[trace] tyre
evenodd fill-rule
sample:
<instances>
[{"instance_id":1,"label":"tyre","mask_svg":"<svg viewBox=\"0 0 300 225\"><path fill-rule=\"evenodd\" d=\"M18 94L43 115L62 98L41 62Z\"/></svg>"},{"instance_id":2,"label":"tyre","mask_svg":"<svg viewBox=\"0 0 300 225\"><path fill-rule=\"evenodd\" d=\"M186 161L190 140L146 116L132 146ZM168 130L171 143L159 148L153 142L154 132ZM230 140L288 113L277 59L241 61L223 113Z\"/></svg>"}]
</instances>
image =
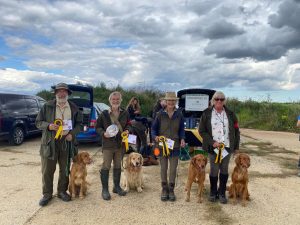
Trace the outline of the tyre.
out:
<instances>
[{"instance_id":1,"label":"tyre","mask_svg":"<svg viewBox=\"0 0 300 225\"><path fill-rule=\"evenodd\" d=\"M19 145L23 143L25 135L24 130L22 127L15 127L12 132L11 135L10 139L9 140L10 144L15 145Z\"/></svg>"}]
</instances>

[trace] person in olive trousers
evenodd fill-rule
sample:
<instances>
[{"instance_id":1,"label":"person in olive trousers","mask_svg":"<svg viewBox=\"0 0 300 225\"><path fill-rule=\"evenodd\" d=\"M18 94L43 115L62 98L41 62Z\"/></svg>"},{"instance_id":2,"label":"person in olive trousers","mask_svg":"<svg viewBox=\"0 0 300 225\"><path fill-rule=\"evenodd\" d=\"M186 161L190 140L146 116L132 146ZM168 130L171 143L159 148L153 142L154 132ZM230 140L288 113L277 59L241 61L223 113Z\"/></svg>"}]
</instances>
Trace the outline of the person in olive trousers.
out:
<instances>
[{"instance_id":1,"label":"person in olive trousers","mask_svg":"<svg viewBox=\"0 0 300 225\"><path fill-rule=\"evenodd\" d=\"M108 189L109 173L111 166L113 160L113 184L114 182L113 192L121 196L125 196L126 192L120 187L121 167L122 153L122 140L121 133L124 132L129 133L129 128L130 122L129 115L127 111L120 107L122 100L122 96L120 92L115 91L111 93L109 97L110 109L103 111L97 120L96 126L96 130L102 138L103 163L100 172L100 177L102 185L102 198L105 200L110 200L111 196ZM115 136L111 136L107 130L108 127L114 123L118 127L118 132Z\"/></svg>"},{"instance_id":2,"label":"person in olive trousers","mask_svg":"<svg viewBox=\"0 0 300 225\"><path fill-rule=\"evenodd\" d=\"M46 206L52 198L53 190L53 179L57 162L59 165L59 174L57 190L57 197L66 202L71 200L71 196L66 193L68 187L69 179L68 175L70 158L76 154L77 154L77 149L75 139L76 134L80 132L82 121L82 114L76 105L68 100L68 96L72 93L69 89L67 84L63 83L60 83L53 87L56 99L45 103L39 113L36 119L36 125L42 132L41 145L40 150L42 170L42 182L43 186L42 188L43 196L39 203L40 206ZM72 124L72 127L67 129L63 129L61 138L55 139L56 134L59 128L59 125L53 122L57 119L61 119L65 123Z\"/></svg>"},{"instance_id":3,"label":"person in olive trousers","mask_svg":"<svg viewBox=\"0 0 300 225\"><path fill-rule=\"evenodd\" d=\"M226 190L226 186L228 179L228 168L230 160L231 155L235 153L239 148L240 135L237 117L234 113L225 106L226 102L225 96L223 92L217 91L213 96L211 102L212 106L203 111L201 116L198 130L203 139L203 150L207 151L208 153L210 164L210 195L209 200L214 203L219 197L220 203L225 204L227 203L227 199L225 194ZM218 160L216 152L220 151L221 146L224 146L224 150L229 154L220 161ZM219 189L218 186L218 178L219 180Z\"/></svg>"},{"instance_id":4,"label":"person in olive trousers","mask_svg":"<svg viewBox=\"0 0 300 225\"><path fill-rule=\"evenodd\" d=\"M175 92L166 92L164 98L163 98L166 102L166 107L158 112L157 113L151 129L152 135L157 144L160 142L161 136L170 139L174 141L174 145L172 151L170 148L170 155L160 153L161 177L161 184L162 188L161 197L161 201L176 201L176 196L174 192L175 185L175 181L177 170L179 156L180 152L180 147L185 147L185 142L184 119L181 111L176 108L176 103L178 99ZM169 168L169 180L168 177L168 166Z\"/></svg>"}]
</instances>

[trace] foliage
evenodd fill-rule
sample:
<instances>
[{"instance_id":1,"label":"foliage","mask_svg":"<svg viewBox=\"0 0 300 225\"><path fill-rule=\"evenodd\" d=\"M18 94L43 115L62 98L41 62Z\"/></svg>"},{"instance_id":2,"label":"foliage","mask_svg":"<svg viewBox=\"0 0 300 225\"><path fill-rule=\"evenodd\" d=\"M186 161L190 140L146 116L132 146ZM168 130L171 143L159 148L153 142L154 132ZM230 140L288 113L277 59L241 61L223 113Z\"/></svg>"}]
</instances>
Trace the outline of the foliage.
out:
<instances>
[{"instance_id":1,"label":"foliage","mask_svg":"<svg viewBox=\"0 0 300 225\"><path fill-rule=\"evenodd\" d=\"M268 101L260 102L256 102L250 99L243 102L233 98L227 100L227 106L231 109L237 114L239 121L240 127L258 129L262 130L285 131L297 131L296 125L297 121L297 118L300 113L300 104L294 103L276 103Z\"/></svg>"}]
</instances>

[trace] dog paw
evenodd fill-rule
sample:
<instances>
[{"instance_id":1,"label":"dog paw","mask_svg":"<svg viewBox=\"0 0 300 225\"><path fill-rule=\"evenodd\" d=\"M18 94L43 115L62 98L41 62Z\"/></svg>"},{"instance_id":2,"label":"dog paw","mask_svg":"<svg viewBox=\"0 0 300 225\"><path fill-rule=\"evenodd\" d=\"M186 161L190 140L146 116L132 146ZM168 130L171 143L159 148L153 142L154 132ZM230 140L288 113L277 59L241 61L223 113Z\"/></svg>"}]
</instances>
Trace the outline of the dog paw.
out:
<instances>
[{"instance_id":1,"label":"dog paw","mask_svg":"<svg viewBox=\"0 0 300 225\"><path fill-rule=\"evenodd\" d=\"M140 187L138 187L137 190L139 193L143 191L144 190Z\"/></svg>"},{"instance_id":2,"label":"dog paw","mask_svg":"<svg viewBox=\"0 0 300 225\"><path fill-rule=\"evenodd\" d=\"M198 199L197 203L202 203L202 199Z\"/></svg>"},{"instance_id":3,"label":"dog paw","mask_svg":"<svg viewBox=\"0 0 300 225\"><path fill-rule=\"evenodd\" d=\"M74 194L72 194L71 197L74 198L77 196Z\"/></svg>"},{"instance_id":4,"label":"dog paw","mask_svg":"<svg viewBox=\"0 0 300 225\"><path fill-rule=\"evenodd\" d=\"M190 198L188 197L186 197L185 201L188 202L190 202Z\"/></svg>"},{"instance_id":5,"label":"dog paw","mask_svg":"<svg viewBox=\"0 0 300 225\"><path fill-rule=\"evenodd\" d=\"M83 197L85 196L81 195L79 197L81 200L85 198Z\"/></svg>"}]
</instances>

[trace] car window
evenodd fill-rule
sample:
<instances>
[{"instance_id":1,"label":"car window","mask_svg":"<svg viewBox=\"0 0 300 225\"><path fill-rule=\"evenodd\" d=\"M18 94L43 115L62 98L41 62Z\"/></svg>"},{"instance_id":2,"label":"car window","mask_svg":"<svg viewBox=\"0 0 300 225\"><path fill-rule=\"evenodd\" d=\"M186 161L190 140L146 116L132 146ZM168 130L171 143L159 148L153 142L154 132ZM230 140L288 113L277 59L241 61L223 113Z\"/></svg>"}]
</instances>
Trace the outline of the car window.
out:
<instances>
[{"instance_id":1,"label":"car window","mask_svg":"<svg viewBox=\"0 0 300 225\"><path fill-rule=\"evenodd\" d=\"M47 102L45 100L39 99L38 100L40 107L41 107Z\"/></svg>"},{"instance_id":2,"label":"car window","mask_svg":"<svg viewBox=\"0 0 300 225\"><path fill-rule=\"evenodd\" d=\"M91 97L90 93L86 92L78 91L72 91L72 93L69 97L69 100L75 103L77 106L82 107L87 107L89 104L91 100Z\"/></svg>"},{"instance_id":3,"label":"car window","mask_svg":"<svg viewBox=\"0 0 300 225\"><path fill-rule=\"evenodd\" d=\"M27 105L27 109L31 112L35 112L39 110L37 100L32 98L25 98L26 103Z\"/></svg>"},{"instance_id":4,"label":"car window","mask_svg":"<svg viewBox=\"0 0 300 225\"><path fill-rule=\"evenodd\" d=\"M8 113L10 112L14 113L15 112L24 112L26 109L26 103L23 96L6 96L4 100L5 101L3 105L3 109L5 109Z\"/></svg>"}]
</instances>

